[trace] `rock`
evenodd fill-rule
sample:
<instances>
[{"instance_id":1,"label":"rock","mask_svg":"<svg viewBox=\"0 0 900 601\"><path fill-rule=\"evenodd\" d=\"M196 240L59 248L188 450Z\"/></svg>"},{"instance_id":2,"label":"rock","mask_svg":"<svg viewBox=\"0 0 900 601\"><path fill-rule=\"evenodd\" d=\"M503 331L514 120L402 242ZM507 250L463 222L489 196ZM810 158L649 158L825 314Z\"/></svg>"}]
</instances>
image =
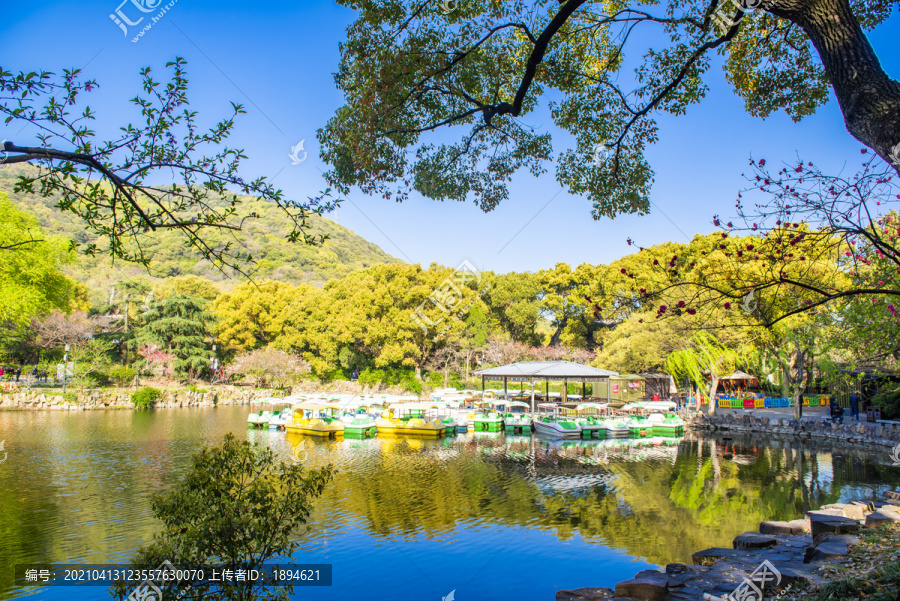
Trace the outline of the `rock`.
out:
<instances>
[{"instance_id":1,"label":"rock","mask_svg":"<svg viewBox=\"0 0 900 601\"><path fill-rule=\"evenodd\" d=\"M665 601L669 595L668 588L668 578L664 573L654 570L645 570L640 572L632 579L617 583L615 587L615 596L637 599L643 601Z\"/></svg>"},{"instance_id":2,"label":"rock","mask_svg":"<svg viewBox=\"0 0 900 601\"><path fill-rule=\"evenodd\" d=\"M777 539L771 536L750 532L746 532L737 536L733 541L733 545L734 549L743 550L752 550L768 548L777 545Z\"/></svg>"},{"instance_id":3,"label":"rock","mask_svg":"<svg viewBox=\"0 0 900 601\"><path fill-rule=\"evenodd\" d=\"M692 562L697 565L709 565L717 560L725 558L730 558L743 557L747 555L747 551L722 548L710 548L702 551L696 552L692 555Z\"/></svg>"},{"instance_id":4,"label":"rock","mask_svg":"<svg viewBox=\"0 0 900 601\"><path fill-rule=\"evenodd\" d=\"M586 587L573 590L561 590L557 592L555 597L556 601L598 601L612 599L615 595L612 589L600 587Z\"/></svg>"},{"instance_id":5,"label":"rock","mask_svg":"<svg viewBox=\"0 0 900 601\"><path fill-rule=\"evenodd\" d=\"M870 512L875 510L875 506L871 501L867 500L858 500L856 501L852 501L850 505L856 505L864 507L866 512Z\"/></svg>"},{"instance_id":6,"label":"rock","mask_svg":"<svg viewBox=\"0 0 900 601\"><path fill-rule=\"evenodd\" d=\"M865 519L866 507L861 505L847 504L832 504L821 507L824 509L833 509L841 511L843 516L857 520L861 520Z\"/></svg>"},{"instance_id":7,"label":"rock","mask_svg":"<svg viewBox=\"0 0 900 601\"><path fill-rule=\"evenodd\" d=\"M810 526L808 521L804 519L789 521L767 521L760 524L759 532L762 534L773 534L796 535L810 532Z\"/></svg>"},{"instance_id":8,"label":"rock","mask_svg":"<svg viewBox=\"0 0 900 601\"><path fill-rule=\"evenodd\" d=\"M689 572L690 568L684 564L676 563L669 563L665 569L665 573L669 575L678 574L683 574Z\"/></svg>"},{"instance_id":9,"label":"rock","mask_svg":"<svg viewBox=\"0 0 900 601\"><path fill-rule=\"evenodd\" d=\"M842 510L831 508L823 507L819 509L807 511L806 514L808 517L812 515L835 516L845 517Z\"/></svg>"},{"instance_id":10,"label":"rock","mask_svg":"<svg viewBox=\"0 0 900 601\"><path fill-rule=\"evenodd\" d=\"M848 545L842 542L833 540L829 540L818 545L807 549L804 559L804 563L829 559L842 558L850 551Z\"/></svg>"},{"instance_id":11,"label":"rock","mask_svg":"<svg viewBox=\"0 0 900 601\"><path fill-rule=\"evenodd\" d=\"M861 524L856 520L840 516L826 514L822 514L818 512L808 512L810 521L812 535L814 543L818 543L821 536L835 534L850 534L859 530Z\"/></svg>"},{"instance_id":12,"label":"rock","mask_svg":"<svg viewBox=\"0 0 900 601\"><path fill-rule=\"evenodd\" d=\"M889 500L900 501L900 491L886 491L882 494L884 498Z\"/></svg>"},{"instance_id":13,"label":"rock","mask_svg":"<svg viewBox=\"0 0 900 601\"><path fill-rule=\"evenodd\" d=\"M870 514L866 517L865 524L868 527L876 527L900 521L900 513L890 510L884 507Z\"/></svg>"}]
</instances>

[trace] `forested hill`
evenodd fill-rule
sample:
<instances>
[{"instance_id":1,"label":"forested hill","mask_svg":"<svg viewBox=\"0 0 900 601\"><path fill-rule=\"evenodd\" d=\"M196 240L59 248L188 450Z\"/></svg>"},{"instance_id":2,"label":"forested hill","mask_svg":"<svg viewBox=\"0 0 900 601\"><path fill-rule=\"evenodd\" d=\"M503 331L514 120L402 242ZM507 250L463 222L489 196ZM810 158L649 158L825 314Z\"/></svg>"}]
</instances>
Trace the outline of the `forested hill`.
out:
<instances>
[{"instance_id":1,"label":"forested hill","mask_svg":"<svg viewBox=\"0 0 900 601\"><path fill-rule=\"evenodd\" d=\"M285 236L290 230L289 221L277 206L269 202L247 198L240 213L254 211L262 216L236 235L240 244L252 254L257 263L247 271L256 279L274 279L295 284L306 283L317 285L355 270L379 264L400 262L380 248L333 221L315 216L311 220L313 234L326 233L331 237L320 247L311 247L285 240ZM101 285L139 275L161 278L187 274L199 275L214 281L228 280L226 276L206 262L200 261L183 247L180 236L172 231L148 233L141 242L151 261L151 273L139 265L126 264L120 261L113 262L107 257L80 255L77 263L67 270L72 277L89 285ZM80 244L95 242L96 237L85 231L82 221L74 214L61 211L54 206L55 200L29 194L13 192L16 176L31 166L8 165L0 168L0 191L6 192L18 207L37 218L46 232L65 236ZM223 234L213 232L209 239L216 239Z\"/></svg>"}]
</instances>

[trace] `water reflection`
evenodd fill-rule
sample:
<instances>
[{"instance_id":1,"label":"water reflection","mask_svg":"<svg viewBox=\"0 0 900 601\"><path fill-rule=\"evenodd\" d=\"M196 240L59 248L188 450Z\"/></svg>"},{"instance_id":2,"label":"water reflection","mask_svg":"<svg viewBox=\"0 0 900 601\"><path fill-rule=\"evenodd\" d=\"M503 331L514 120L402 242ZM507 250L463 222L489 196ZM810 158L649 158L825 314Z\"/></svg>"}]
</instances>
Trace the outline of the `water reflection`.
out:
<instances>
[{"instance_id":1,"label":"water reflection","mask_svg":"<svg viewBox=\"0 0 900 601\"><path fill-rule=\"evenodd\" d=\"M732 537L768 519L791 519L828 502L871 497L900 482L900 470L880 455L875 459L858 449L743 437L688 434L685 438L576 441L551 441L532 436L472 432L442 439L391 438L322 440L277 431L245 429L246 409L231 408L63 414L0 413L0 439L6 439L7 462L0 464L0 597L22 596L11 587L10 569L15 563L123 562L159 527L149 512L149 495L172 485L188 466L192 452L232 430L290 460L294 457L311 466L333 463L340 471L315 508L309 532L300 534L302 559L335 563L336 587L333 591L303 591L304 599L333 598L363 587L390 586L397 599L422 593L412 585L388 584L396 574L380 573L385 561L397 561L444 595L467 580L478 583L483 597L495 586L497 595L509 595L508 582L494 575L507 571L552 573L539 582L526 583L518 594L524 599L548 599L560 588L610 584L650 565L689 561L692 552L711 546L731 546ZM71 589L40 589L42 599L71 598Z\"/></svg>"}]
</instances>

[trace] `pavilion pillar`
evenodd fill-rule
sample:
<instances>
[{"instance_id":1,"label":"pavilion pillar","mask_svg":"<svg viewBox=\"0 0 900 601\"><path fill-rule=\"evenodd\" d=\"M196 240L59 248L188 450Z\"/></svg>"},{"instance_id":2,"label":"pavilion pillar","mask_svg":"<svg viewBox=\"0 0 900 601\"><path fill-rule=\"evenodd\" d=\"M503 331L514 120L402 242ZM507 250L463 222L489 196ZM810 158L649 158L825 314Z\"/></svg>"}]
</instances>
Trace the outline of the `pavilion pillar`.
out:
<instances>
[{"instance_id":1,"label":"pavilion pillar","mask_svg":"<svg viewBox=\"0 0 900 601\"><path fill-rule=\"evenodd\" d=\"M482 379L482 393L484 393L485 389L485 377L483 374Z\"/></svg>"},{"instance_id":2,"label":"pavilion pillar","mask_svg":"<svg viewBox=\"0 0 900 601\"><path fill-rule=\"evenodd\" d=\"M548 378L545 382L545 402L549 402L549 380Z\"/></svg>"},{"instance_id":3,"label":"pavilion pillar","mask_svg":"<svg viewBox=\"0 0 900 601\"><path fill-rule=\"evenodd\" d=\"M532 413L536 412L535 411L535 404L534 385L534 381L532 378L531 383L531 405Z\"/></svg>"},{"instance_id":4,"label":"pavilion pillar","mask_svg":"<svg viewBox=\"0 0 900 601\"><path fill-rule=\"evenodd\" d=\"M608 375L607 377L607 383L606 381L607 387L607 403L611 402L610 401L610 397L611 379Z\"/></svg>"},{"instance_id":5,"label":"pavilion pillar","mask_svg":"<svg viewBox=\"0 0 900 601\"><path fill-rule=\"evenodd\" d=\"M567 379L564 378L563 383L564 383L563 390L564 388L561 398L561 403L563 402L567 402Z\"/></svg>"},{"instance_id":6,"label":"pavilion pillar","mask_svg":"<svg viewBox=\"0 0 900 601\"><path fill-rule=\"evenodd\" d=\"M584 378L582 381L582 402L584 402L584 398L586 397L586 381Z\"/></svg>"},{"instance_id":7,"label":"pavilion pillar","mask_svg":"<svg viewBox=\"0 0 900 601\"><path fill-rule=\"evenodd\" d=\"M504 376L504 399L508 398L508 388L507 384L508 378L507 376Z\"/></svg>"}]
</instances>

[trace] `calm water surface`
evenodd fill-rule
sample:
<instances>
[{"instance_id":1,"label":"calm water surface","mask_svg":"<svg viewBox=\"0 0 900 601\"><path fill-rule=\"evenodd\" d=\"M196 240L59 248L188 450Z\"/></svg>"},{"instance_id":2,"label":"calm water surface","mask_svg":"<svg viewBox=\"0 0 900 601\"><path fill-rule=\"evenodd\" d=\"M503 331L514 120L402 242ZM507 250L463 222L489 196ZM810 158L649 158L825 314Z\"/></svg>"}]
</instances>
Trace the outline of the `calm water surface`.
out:
<instances>
[{"instance_id":1,"label":"calm water surface","mask_svg":"<svg viewBox=\"0 0 900 601\"><path fill-rule=\"evenodd\" d=\"M313 467L331 462L341 471L318 502L295 562L333 564L333 588L295 588L295 599L341 599L365 594L381 599L443 599L452 589L460 601L514 597L526 601L552 601L557 590L590 586L610 586L642 569L689 561L692 552L713 546L730 547L733 537L767 519L792 519L827 502L871 497L900 483L900 473L883 450L868 454L856 450L743 438L701 437L633 441L549 442L536 437L469 433L441 440L382 438L367 440L320 441L282 432L246 430L246 407L225 407L148 411L56 412L0 412L0 440L5 440L7 459L0 464L0 598L25 597L58 601L107 598L106 587L12 587L12 566L24 563L124 563L160 527L149 511L149 495L171 486L190 465L190 456L206 443L218 443L228 431L268 446L287 460L296 451Z\"/></svg>"}]
</instances>

